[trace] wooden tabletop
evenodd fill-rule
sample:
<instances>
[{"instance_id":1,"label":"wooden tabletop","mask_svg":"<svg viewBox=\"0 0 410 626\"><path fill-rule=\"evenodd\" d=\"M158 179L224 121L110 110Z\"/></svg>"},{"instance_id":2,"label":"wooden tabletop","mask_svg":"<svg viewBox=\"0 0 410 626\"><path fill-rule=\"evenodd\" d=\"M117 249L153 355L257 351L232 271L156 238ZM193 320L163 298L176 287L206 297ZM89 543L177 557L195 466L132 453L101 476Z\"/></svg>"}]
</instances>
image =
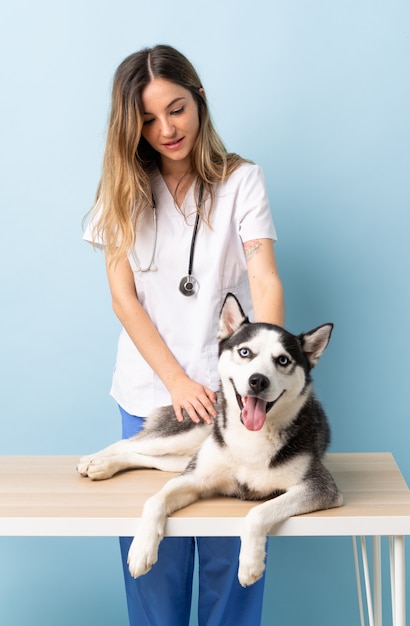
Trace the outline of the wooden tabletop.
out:
<instances>
[{"instance_id":1,"label":"wooden tabletop","mask_svg":"<svg viewBox=\"0 0 410 626\"><path fill-rule=\"evenodd\" d=\"M123 473L105 481L94 482L80 476L75 470L78 456L1 456L0 461L0 536L115 536L135 534L143 505L146 499L175 474L151 470L135 470ZM343 507L291 518L272 529L272 534L281 536L394 535L410 535L410 492L391 454L387 453L333 453L326 456L326 463L343 494L345 503ZM209 536L240 535L244 515L257 503L245 502L233 498L219 497L197 502L172 515L167 524L167 534L179 536L190 535Z\"/></svg>"}]
</instances>

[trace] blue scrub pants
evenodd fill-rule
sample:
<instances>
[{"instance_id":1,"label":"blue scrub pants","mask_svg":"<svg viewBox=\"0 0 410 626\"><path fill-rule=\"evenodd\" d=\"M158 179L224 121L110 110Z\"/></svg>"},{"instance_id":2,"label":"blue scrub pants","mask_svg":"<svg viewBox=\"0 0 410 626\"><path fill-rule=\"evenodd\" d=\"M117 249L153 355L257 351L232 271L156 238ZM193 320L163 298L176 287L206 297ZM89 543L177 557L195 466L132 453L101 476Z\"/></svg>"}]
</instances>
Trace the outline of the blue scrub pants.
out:
<instances>
[{"instance_id":1,"label":"blue scrub pants","mask_svg":"<svg viewBox=\"0 0 410 626\"><path fill-rule=\"evenodd\" d=\"M198 626L260 626L261 618L265 577L244 590L239 583L237 576L240 541L239 537L165 537L160 544L158 561L148 573L134 580L128 570L127 557L132 537L122 537L120 541L130 626L189 626L191 606L192 584L195 555L195 542L198 553L199 591L198 610ZM130 415L120 407L123 427L123 438L128 438L138 432L143 427L143 418Z\"/></svg>"}]
</instances>

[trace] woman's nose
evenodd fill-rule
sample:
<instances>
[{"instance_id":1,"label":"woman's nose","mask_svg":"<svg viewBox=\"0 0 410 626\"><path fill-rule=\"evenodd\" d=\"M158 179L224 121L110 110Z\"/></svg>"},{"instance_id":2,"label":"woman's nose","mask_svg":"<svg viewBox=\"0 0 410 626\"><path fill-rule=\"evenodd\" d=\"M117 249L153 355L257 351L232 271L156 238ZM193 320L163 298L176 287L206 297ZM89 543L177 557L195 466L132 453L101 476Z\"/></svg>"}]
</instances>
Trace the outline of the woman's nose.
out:
<instances>
[{"instance_id":1,"label":"woman's nose","mask_svg":"<svg viewBox=\"0 0 410 626\"><path fill-rule=\"evenodd\" d=\"M167 137L172 137L175 133L175 126L172 120L166 119L165 118L162 122L162 128L161 128L163 136L169 138Z\"/></svg>"}]
</instances>

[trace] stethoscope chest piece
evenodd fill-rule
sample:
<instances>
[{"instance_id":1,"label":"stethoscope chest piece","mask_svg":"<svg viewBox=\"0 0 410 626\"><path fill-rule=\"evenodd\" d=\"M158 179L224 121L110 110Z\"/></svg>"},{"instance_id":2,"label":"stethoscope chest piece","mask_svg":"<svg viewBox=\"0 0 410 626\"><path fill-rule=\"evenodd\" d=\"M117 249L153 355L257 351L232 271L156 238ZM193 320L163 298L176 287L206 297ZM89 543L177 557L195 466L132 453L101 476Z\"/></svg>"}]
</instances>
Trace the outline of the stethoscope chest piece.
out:
<instances>
[{"instance_id":1,"label":"stethoscope chest piece","mask_svg":"<svg viewBox=\"0 0 410 626\"><path fill-rule=\"evenodd\" d=\"M194 295L198 292L199 288L199 284L197 280L191 275L185 275L181 280L179 284L179 289L182 294L186 296L190 296Z\"/></svg>"}]
</instances>

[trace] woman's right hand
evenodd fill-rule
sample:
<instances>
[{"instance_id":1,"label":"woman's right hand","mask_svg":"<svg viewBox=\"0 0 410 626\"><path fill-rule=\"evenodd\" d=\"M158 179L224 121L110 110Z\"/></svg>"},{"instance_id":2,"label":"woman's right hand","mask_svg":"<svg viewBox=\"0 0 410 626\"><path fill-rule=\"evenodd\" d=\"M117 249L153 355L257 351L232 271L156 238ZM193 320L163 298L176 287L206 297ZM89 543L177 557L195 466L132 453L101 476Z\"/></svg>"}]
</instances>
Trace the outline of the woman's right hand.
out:
<instances>
[{"instance_id":1,"label":"woman's right hand","mask_svg":"<svg viewBox=\"0 0 410 626\"><path fill-rule=\"evenodd\" d=\"M216 411L214 405L216 398L215 392L189 378L164 341L139 301L134 282L134 276L127 257L123 256L114 263L107 257L107 272L112 298L113 309L125 329L138 350L151 368L160 378L171 394L172 402L178 421L183 422L183 409L194 423L198 423L201 419L208 423L212 423L212 418L216 416Z\"/></svg>"},{"instance_id":2,"label":"woman's right hand","mask_svg":"<svg viewBox=\"0 0 410 626\"><path fill-rule=\"evenodd\" d=\"M215 408L216 398L216 393L210 389L191 379L184 374L177 377L168 387L177 419L180 423L184 420L183 409L194 423L199 423L201 419L210 425L217 413Z\"/></svg>"}]
</instances>

